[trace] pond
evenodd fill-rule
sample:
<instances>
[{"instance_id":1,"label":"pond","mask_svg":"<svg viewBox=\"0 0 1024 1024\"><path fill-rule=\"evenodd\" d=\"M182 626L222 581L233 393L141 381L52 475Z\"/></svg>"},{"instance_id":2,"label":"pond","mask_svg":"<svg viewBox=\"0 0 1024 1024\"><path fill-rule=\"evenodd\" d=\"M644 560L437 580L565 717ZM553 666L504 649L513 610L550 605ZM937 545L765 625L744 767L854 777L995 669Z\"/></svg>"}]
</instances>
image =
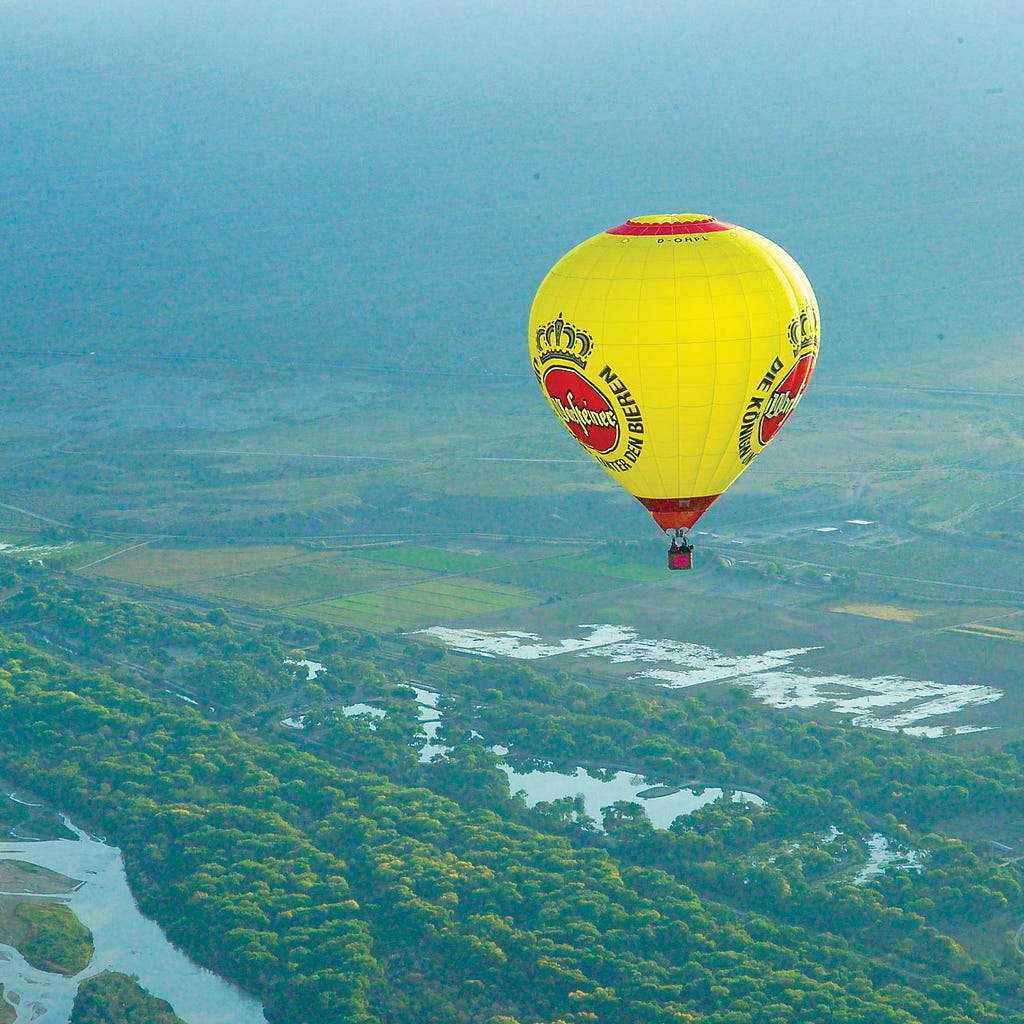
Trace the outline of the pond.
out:
<instances>
[{"instance_id":1,"label":"pond","mask_svg":"<svg viewBox=\"0 0 1024 1024\"><path fill-rule=\"evenodd\" d=\"M866 841L868 861L856 874L853 880L855 884L862 885L891 868L921 872L923 863L924 855L920 850L897 848L882 833L874 833Z\"/></svg>"},{"instance_id":2,"label":"pond","mask_svg":"<svg viewBox=\"0 0 1024 1024\"><path fill-rule=\"evenodd\" d=\"M560 772L552 769L520 770L503 761L497 767L508 777L511 793L522 792L529 806L569 797L582 796L586 814L600 826L603 821L602 808L621 800L640 803L655 828L667 828L677 816L688 814L722 797L726 791L719 788L693 789L650 783L634 773L623 771L603 771L591 774L579 766L572 772ZM438 707L440 693L417 686L413 687L424 742L420 749L419 760L427 763L436 756L445 754L449 748L438 741L437 734L441 725L441 713ZM764 806L765 801L754 793L735 792L731 799L735 802L749 802ZM510 753L505 747L491 746L490 750L502 756Z\"/></svg>"},{"instance_id":3,"label":"pond","mask_svg":"<svg viewBox=\"0 0 1024 1024\"><path fill-rule=\"evenodd\" d=\"M542 801L551 801L566 797L583 796L586 814L600 825L603 820L602 808L621 800L640 803L654 827L666 830L677 816L688 814L723 797L727 791L720 788L697 789L656 786L629 772L601 773L600 777L589 774L581 767L570 773L547 770L521 772L502 762L498 767L508 776L511 793L522 791L530 807ZM752 803L765 807L765 800L753 793L733 792L730 799L736 803Z\"/></svg>"},{"instance_id":4,"label":"pond","mask_svg":"<svg viewBox=\"0 0 1024 1024\"><path fill-rule=\"evenodd\" d=\"M604 817L602 809L620 801L638 802L654 828L668 829L676 818L723 799L765 807L767 802L755 793L715 787L692 788L652 782L632 772L578 767L569 772L546 767L524 768L502 761L496 767L507 776L511 794L521 793L529 806L570 798L582 797L584 813L601 829ZM595 649L610 645L609 658L631 660L638 653L633 645L637 640L619 627L591 627L591 637L548 645L530 633L499 633L492 648L487 635L479 631L446 631L449 642L464 634L469 635L464 648L478 654L520 656L530 659L568 652L588 657ZM413 691L420 727L418 746L420 763L428 763L452 749L439 740L442 717L439 692L414 684L406 684ZM896 849L883 834L875 833L865 841L868 861L854 874L853 883L861 885L889 869L921 870L924 858L920 851ZM722 676L722 667L707 649L680 644L674 653L678 662L686 661L702 682ZM739 661L743 670L769 676L801 650L774 651L748 659L728 659L734 672ZM369 729L375 729L377 719L386 717L385 709L361 702L341 708L345 716L361 718ZM285 719L283 724L296 728L305 727L302 715ZM507 748L493 743L487 749L503 758L511 752ZM842 834L833 826L825 843ZM640 660L650 651L640 642ZM323 668L315 663L294 662L300 664ZM485 739L474 731L474 738Z\"/></svg>"}]
</instances>

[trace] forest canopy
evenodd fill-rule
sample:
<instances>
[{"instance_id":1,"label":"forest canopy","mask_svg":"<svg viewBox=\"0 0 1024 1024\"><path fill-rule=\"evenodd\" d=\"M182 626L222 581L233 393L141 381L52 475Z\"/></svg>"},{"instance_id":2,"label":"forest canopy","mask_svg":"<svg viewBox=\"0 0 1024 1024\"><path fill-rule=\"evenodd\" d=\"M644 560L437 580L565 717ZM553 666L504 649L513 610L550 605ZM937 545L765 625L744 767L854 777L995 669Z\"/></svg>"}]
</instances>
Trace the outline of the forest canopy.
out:
<instances>
[{"instance_id":1,"label":"forest canopy","mask_svg":"<svg viewBox=\"0 0 1024 1024\"><path fill-rule=\"evenodd\" d=\"M820 1021L825 1006L836 1021L1020 1021L1021 972L1007 929L1023 912L1018 868L939 829L953 816L996 809L1018 814L1024 795L1015 751L964 759L905 739L764 713L731 692L718 701L596 686L499 662L449 657L408 640L287 623L245 627L225 616L166 611L68 586L60 577L7 577L0 651L0 771L121 846L139 903L189 955L263 1000L269 1021L466 1022ZM486 744L496 741L541 761L614 766L677 781L715 778L765 794L764 808L720 800L664 829L653 829L636 803L610 808L602 832L575 813L571 801L530 808L509 790ZM854 885L865 837L877 830L924 853L925 868ZM420 763L412 679L443 693L443 736L452 750L434 763ZM340 713L343 702L368 699L388 710L376 728ZM293 664L296 654L315 656L325 669L313 683ZM305 730L280 725L297 708L308 718Z\"/></svg>"}]
</instances>

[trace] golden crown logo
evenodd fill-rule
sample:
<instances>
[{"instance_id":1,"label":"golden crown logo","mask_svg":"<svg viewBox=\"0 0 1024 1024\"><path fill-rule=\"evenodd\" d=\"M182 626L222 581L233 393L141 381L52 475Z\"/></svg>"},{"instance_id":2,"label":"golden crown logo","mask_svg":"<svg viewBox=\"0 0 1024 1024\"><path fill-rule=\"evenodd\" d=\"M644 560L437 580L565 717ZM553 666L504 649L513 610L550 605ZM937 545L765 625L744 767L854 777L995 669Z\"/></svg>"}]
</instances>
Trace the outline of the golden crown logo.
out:
<instances>
[{"instance_id":1,"label":"golden crown logo","mask_svg":"<svg viewBox=\"0 0 1024 1024\"><path fill-rule=\"evenodd\" d=\"M570 361L582 369L586 367L587 359L593 348L593 340L589 333L565 321L560 311L556 319L537 328L535 339L535 345L539 353L541 363L557 358Z\"/></svg>"},{"instance_id":2,"label":"golden crown logo","mask_svg":"<svg viewBox=\"0 0 1024 1024\"><path fill-rule=\"evenodd\" d=\"M790 323L788 329L788 336L795 357L808 350L817 351L819 336L819 323L816 309L812 307L805 307Z\"/></svg>"}]
</instances>

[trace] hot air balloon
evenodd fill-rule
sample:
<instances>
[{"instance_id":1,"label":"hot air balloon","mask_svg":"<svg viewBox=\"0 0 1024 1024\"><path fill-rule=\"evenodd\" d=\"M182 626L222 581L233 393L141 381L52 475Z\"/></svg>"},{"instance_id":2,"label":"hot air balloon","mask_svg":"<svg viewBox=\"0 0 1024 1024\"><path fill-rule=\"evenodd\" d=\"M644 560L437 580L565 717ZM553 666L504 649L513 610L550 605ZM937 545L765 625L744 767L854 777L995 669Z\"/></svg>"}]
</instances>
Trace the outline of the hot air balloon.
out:
<instances>
[{"instance_id":1,"label":"hot air balloon","mask_svg":"<svg viewBox=\"0 0 1024 1024\"><path fill-rule=\"evenodd\" d=\"M797 263L775 243L749 230L704 214L641 216L586 240L558 261L541 283L530 312L529 336L533 368L545 398L568 431L609 474L645 506L662 529L673 536L669 567L690 568L691 546L684 535L773 438L797 404L811 377L819 348L819 311L811 286Z\"/></svg>"}]
</instances>

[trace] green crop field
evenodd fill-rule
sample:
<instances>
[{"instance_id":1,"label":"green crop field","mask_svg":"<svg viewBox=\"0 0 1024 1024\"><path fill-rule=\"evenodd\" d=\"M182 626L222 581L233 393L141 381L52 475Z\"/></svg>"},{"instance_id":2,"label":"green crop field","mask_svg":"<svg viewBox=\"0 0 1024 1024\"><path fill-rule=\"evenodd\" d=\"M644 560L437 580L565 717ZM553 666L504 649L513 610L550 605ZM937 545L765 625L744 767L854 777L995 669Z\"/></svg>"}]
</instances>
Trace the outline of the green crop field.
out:
<instances>
[{"instance_id":1,"label":"green crop field","mask_svg":"<svg viewBox=\"0 0 1024 1024\"><path fill-rule=\"evenodd\" d=\"M293 607L290 612L336 624L378 630L413 629L439 623L462 622L475 617L531 604L534 599L529 593L508 587L462 578L456 579L439 579L412 585Z\"/></svg>"},{"instance_id":2,"label":"green crop field","mask_svg":"<svg viewBox=\"0 0 1024 1024\"><path fill-rule=\"evenodd\" d=\"M587 594L600 592L615 584L615 580L602 574L598 571L583 570L581 564L589 558L589 553L582 552L578 555L554 556L546 558L511 562L486 574L488 579L510 586L533 591L538 595L538 599L568 599Z\"/></svg>"},{"instance_id":3,"label":"green crop field","mask_svg":"<svg viewBox=\"0 0 1024 1024\"><path fill-rule=\"evenodd\" d=\"M637 582L664 581L666 569L663 558L654 563L649 557L639 555L635 549L627 553L614 547L596 548L584 549L576 554L562 555L546 560L545 566L559 571L563 574L584 572L593 575Z\"/></svg>"},{"instance_id":4,"label":"green crop field","mask_svg":"<svg viewBox=\"0 0 1024 1024\"><path fill-rule=\"evenodd\" d=\"M5 488L0 521L22 550L5 557L58 564L84 580L169 590L198 605L312 618L364 628L403 629L438 623L572 632L582 622L620 622L647 636L689 637L731 648L781 643L839 652L834 660L859 671L934 671L984 682L979 656L1004 680L1020 647L991 630L933 635L939 626L987 621L986 608L1023 606L1019 445L1024 423L1019 402L995 390L950 394L944 370L916 367L907 387L885 380L847 381L837 374L809 391L792 423L699 523L695 572L675 574L664 568L665 539L644 510L589 459L541 405L531 379L486 382L488 433L478 430L481 394L460 392L447 378L385 381L373 374L350 375L351 407L309 398L300 417L287 409L185 429L139 428L106 417L71 450L49 445L0 452ZM879 647L864 632L875 620L848 613L815 618L810 605L904 606L910 600L934 609L927 617L893 625L902 632ZM38 437L58 436L67 415L93 415L88 394L70 393L71 410L29 403L19 412ZM1011 344L989 368L1001 388L1021 379L1019 352ZM263 392L242 373L236 383L253 399ZM1017 621L998 619L993 626L1016 631Z\"/></svg>"}]
</instances>

